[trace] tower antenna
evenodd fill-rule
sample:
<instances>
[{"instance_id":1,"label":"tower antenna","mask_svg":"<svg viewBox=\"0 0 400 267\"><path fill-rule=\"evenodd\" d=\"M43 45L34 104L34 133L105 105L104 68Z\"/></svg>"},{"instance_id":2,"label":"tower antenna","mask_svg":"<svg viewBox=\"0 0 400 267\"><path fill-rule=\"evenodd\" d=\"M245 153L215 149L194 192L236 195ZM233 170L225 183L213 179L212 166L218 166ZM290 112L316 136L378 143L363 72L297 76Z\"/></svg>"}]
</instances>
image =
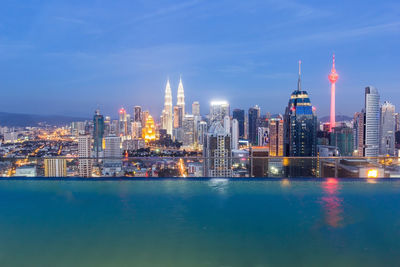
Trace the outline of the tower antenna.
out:
<instances>
[{"instance_id":1,"label":"tower antenna","mask_svg":"<svg viewBox=\"0 0 400 267\"><path fill-rule=\"evenodd\" d=\"M299 65L298 80L297 90L300 91L301 91L301 63L302 63L300 59L298 63Z\"/></svg>"}]
</instances>

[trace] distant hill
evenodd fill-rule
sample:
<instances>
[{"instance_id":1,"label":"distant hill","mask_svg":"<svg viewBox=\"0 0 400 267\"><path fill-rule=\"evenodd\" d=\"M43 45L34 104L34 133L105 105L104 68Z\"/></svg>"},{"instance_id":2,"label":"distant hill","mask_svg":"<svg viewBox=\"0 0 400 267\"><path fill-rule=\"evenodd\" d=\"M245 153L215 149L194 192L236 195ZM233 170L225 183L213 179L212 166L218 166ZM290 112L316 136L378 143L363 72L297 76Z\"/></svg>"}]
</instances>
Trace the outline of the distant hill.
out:
<instances>
[{"instance_id":1,"label":"distant hill","mask_svg":"<svg viewBox=\"0 0 400 267\"><path fill-rule=\"evenodd\" d=\"M344 115L337 115L336 118L336 122L346 121L350 121L354 118ZM325 122L329 122L330 120L330 116L326 116L319 118L320 122L325 123Z\"/></svg>"},{"instance_id":2,"label":"distant hill","mask_svg":"<svg viewBox=\"0 0 400 267\"><path fill-rule=\"evenodd\" d=\"M74 117L55 115L42 115L24 114L14 113L0 112L0 126L17 127L36 126L40 123L45 123L50 125L59 126L64 125L70 123L74 121L82 121L87 120L84 118Z\"/></svg>"}]
</instances>

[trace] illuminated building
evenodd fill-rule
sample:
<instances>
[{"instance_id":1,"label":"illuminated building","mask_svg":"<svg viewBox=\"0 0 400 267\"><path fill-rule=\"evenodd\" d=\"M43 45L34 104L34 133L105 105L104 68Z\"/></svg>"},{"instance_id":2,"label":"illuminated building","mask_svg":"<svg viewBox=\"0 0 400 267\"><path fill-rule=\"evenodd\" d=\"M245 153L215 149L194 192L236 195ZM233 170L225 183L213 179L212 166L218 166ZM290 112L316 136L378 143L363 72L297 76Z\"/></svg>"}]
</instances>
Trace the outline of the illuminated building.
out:
<instances>
[{"instance_id":1,"label":"illuminated building","mask_svg":"<svg viewBox=\"0 0 400 267\"><path fill-rule=\"evenodd\" d=\"M233 150L237 150L239 145L239 124L237 119L233 119L232 122L232 148Z\"/></svg>"},{"instance_id":2,"label":"illuminated building","mask_svg":"<svg viewBox=\"0 0 400 267\"><path fill-rule=\"evenodd\" d=\"M209 120L210 126L211 124L212 126L213 122L218 122L223 123L223 120L225 117L230 115L230 107L228 102L226 101L212 101L210 105L210 109Z\"/></svg>"},{"instance_id":3,"label":"illuminated building","mask_svg":"<svg viewBox=\"0 0 400 267\"><path fill-rule=\"evenodd\" d=\"M47 157L44 161L45 175L47 177L66 177L67 175L66 159L58 158L54 158L48 159Z\"/></svg>"},{"instance_id":4,"label":"illuminated building","mask_svg":"<svg viewBox=\"0 0 400 267\"><path fill-rule=\"evenodd\" d=\"M168 79L165 90L165 97L164 108L162 112L161 121L161 128L167 130L167 134L169 134L172 136L173 123L172 118L173 117L172 110L172 96L170 84L169 79ZM146 123L147 125L147 121L146 119Z\"/></svg>"},{"instance_id":5,"label":"illuminated building","mask_svg":"<svg viewBox=\"0 0 400 267\"><path fill-rule=\"evenodd\" d=\"M128 122L126 110L123 108L122 107L119 111L119 123L118 134L121 136L127 136L128 134Z\"/></svg>"},{"instance_id":6,"label":"illuminated building","mask_svg":"<svg viewBox=\"0 0 400 267\"><path fill-rule=\"evenodd\" d=\"M200 105L198 101L196 101L192 103L192 115L196 116L200 116Z\"/></svg>"},{"instance_id":7,"label":"illuminated building","mask_svg":"<svg viewBox=\"0 0 400 267\"><path fill-rule=\"evenodd\" d=\"M94 124L93 133L93 142L94 140L93 149L97 159L99 158L99 153L103 150L102 143L103 145L104 127L104 118L102 114L101 116L99 110L96 110L93 120L93 126Z\"/></svg>"},{"instance_id":8,"label":"illuminated building","mask_svg":"<svg viewBox=\"0 0 400 267\"><path fill-rule=\"evenodd\" d=\"M145 140L146 144L152 141L156 140L156 131L154 121L152 116L150 115L149 115L146 122L145 126L142 130L142 137Z\"/></svg>"},{"instance_id":9,"label":"illuminated building","mask_svg":"<svg viewBox=\"0 0 400 267\"><path fill-rule=\"evenodd\" d=\"M231 120L230 122L230 118L229 116L225 116L223 122L223 126L226 132L229 133L231 132L231 128L230 130L231 127L230 124Z\"/></svg>"},{"instance_id":10,"label":"illuminated building","mask_svg":"<svg viewBox=\"0 0 400 267\"><path fill-rule=\"evenodd\" d=\"M380 144L379 138L380 130L379 132L380 122L380 109L379 105L380 97L377 89L371 86L365 87L365 152L364 157L377 157L379 150L379 142Z\"/></svg>"},{"instance_id":11,"label":"illuminated building","mask_svg":"<svg viewBox=\"0 0 400 267\"><path fill-rule=\"evenodd\" d=\"M298 88L292 93L287 108L286 106L284 121L284 155L292 157L317 157L317 144L316 140L317 130L317 119L309 97L307 92L301 89L301 60L299 63L299 69ZM315 175L315 162L312 160L293 160L294 164L290 163L290 175L297 177L302 176L306 177Z\"/></svg>"},{"instance_id":12,"label":"illuminated building","mask_svg":"<svg viewBox=\"0 0 400 267\"><path fill-rule=\"evenodd\" d=\"M194 143L194 116L189 114L187 114L184 116L183 125L183 146L186 147L193 147Z\"/></svg>"},{"instance_id":13,"label":"illuminated building","mask_svg":"<svg viewBox=\"0 0 400 267\"><path fill-rule=\"evenodd\" d=\"M269 155L273 157L278 156L283 156L283 143L284 131L283 124L284 126L283 118L279 117L280 118L274 118L270 119L269 126L269 138L270 136L269 145Z\"/></svg>"},{"instance_id":14,"label":"illuminated building","mask_svg":"<svg viewBox=\"0 0 400 267\"><path fill-rule=\"evenodd\" d=\"M267 156L268 158L269 152L268 147L264 146L253 146L250 148L251 158L250 164L251 166L251 177L267 177L268 175L268 161Z\"/></svg>"},{"instance_id":15,"label":"illuminated building","mask_svg":"<svg viewBox=\"0 0 400 267\"><path fill-rule=\"evenodd\" d=\"M394 156L395 150L395 106L389 102L385 101L382 105L380 109L381 118L380 119L380 155L387 155Z\"/></svg>"},{"instance_id":16,"label":"illuminated building","mask_svg":"<svg viewBox=\"0 0 400 267\"><path fill-rule=\"evenodd\" d=\"M269 142L269 128L267 127L257 127L257 145L260 146L268 146Z\"/></svg>"},{"instance_id":17,"label":"illuminated building","mask_svg":"<svg viewBox=\"0 0 400 267\"><path fill-rule=\"evenodd\" d=\"M132 130L131 128L132 135L132 138L142 138L142 125L141 121L135 121L131 123Z\"/></svg>"},{"instance_id":18,"label":"illuminated building","mask_svg":"<svg viewBox=\"0 0 400 267\"><path fill-rule=\"evenodd\" d=\"M183 108L180 106L174 106L174 110L173 127L176 128L181 128L183 124L183 116L184 118Z\"/></svg>"},{"instance_id":19,"label":"illuminated building","mask_svg":"<svg viewBox=\"0 0 400 267\"><path fill-rule=\"evenodd\" d=\"M330 142L331 146L333 146L337 147L340 156L352 156L353 154L353 129L348 127L334 127L330 135Z\"/></svg>"},{"instance_id":20,"label":"illuminated building","mask_svg":"<svg viewBox=\"0 0 400 267\"><path fill-rule=\"evenodd\" d=\"M219 121L215 121L211 126L208 133L203 146L203 154L205 163L204 168L205 166L204 174L208 177L232 177L232 159L231 140L231 136L225 130Z\"/></svg>"},{"instance_id":21,"label":"illuminated building","mask_svg":"<svg viewBox=\"0 0 400 267\"><path fill-rule=\"evenodd\" d=\"M245 111L241 109L234 109L233 112L233 119L235 119L238 121L239 133L239 138L244 138L245 136Z\"/></svg>"},{"instance_id":22,"label":"illuminated building","mask_svg":"<svg viewBox=\"0 0 400 267\"><path fill-rule=\"evenodd\" d=\"M180 76L179 86L178 84L177 101L177 106L181 107L182 108L182 112L183 116L186 114L185 109L185 102L184 89L182 81L182 79Z\"/></svg>"},{"instance_id":23,"label":"illuminated building","mask_svg":"<svg viewBox=\"0 0 400 267\"><path fill-rule=\"evenodd\" d=\"M133 117L134 122L142 122L142 110L141 106L135 106L134 109L134 119Z\"/></svg>"},{"instance_id":24,"label":"illuminated building","mask_svg":"<svg viewBox=\"0 0 400 267\"><path fill-rule=\"evenodd\" d=\"M248 114L248 138L251 144L256 145L257 143L257 122L260 117L260 109L257 105L249 109Z\"/></svg>"},{"instance_id":25,"label":"illuminated building","mask_svg":"<svg viewBox=\"0 0 400 267\"><path fill-rule=\"evenodd\" d=\"M78 153L79 161L78 165L79 175L81 177L91 177L92 173L92 160L90 159L91 155L91 139L90 135L82 135L78 137Z\"/></svg>"},{"instance_id":26,"label":"illuminated building","mask_svg":"<svg viewBox=\"0 0 400 267\"><path fill-rule=\"evenodd\" d=\"M335 85L338 78L339 77L337 73L336 74L335 63L335 55L333 55L333 60L331 72L328 77L331 84L331 96L330 115L330 127L329 131L332 132L332 130L335 126L336 128L335 115Z\"/></svg>"},{"instance_id":27,"label":"illuminated building","mask_svg":"<svg viewBox=\"0 0 400 267\"><path fill-rule=\"evenodd\" d=\"M103 174L105 175L109 175L113 176L115 175L121 170L122 166L122 158L121 141L121 137L114 135L110 135L105 137L104 161L103 168Z\"/></svg>"},{"instance_id":28,"label":"illuminated building","mask_svg":"<svg viewBox=\"0 0 400 267\"><path fill-rule=\"evenodd\" d=\"M364 157L365 153L364 149L365 147L365 114L364 110L361 112L356 112L354 116L353 123L353 137L354 143L353 141L354 153L353 151L354 156Z\"/></svg>"},{"instance_id":29,"label":"illuminated building","mask_svg":"<svg viewBox=\"0 0 400 267\"><path fill-rule=\"evenodd\" d=\"M203 146L206 138L207 132L207 123L204 121L200 121L197 126L197 136L198 140L197 141L198 145Z\"/></svg>"}]
</instances>

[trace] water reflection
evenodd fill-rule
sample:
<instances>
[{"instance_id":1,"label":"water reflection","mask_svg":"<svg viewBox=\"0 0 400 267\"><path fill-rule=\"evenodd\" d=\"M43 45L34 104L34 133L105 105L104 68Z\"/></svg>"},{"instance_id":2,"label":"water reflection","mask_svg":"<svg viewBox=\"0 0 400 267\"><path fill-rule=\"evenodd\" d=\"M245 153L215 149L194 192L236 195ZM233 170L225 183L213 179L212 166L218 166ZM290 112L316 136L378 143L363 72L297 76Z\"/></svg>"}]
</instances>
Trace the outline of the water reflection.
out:
<instances>
[{"instance_id":1,"label":"water reflection","mask_svg":"<svg viewBox=\"0 0 400 267\"><path fill-rule=\"evenodd\" d=\"M322 183L322 187L324 191L324 195L321 200L325 214L325 223L330 226L336 228L342 226L343 218L343 209L342 205L343 199L338 196L341 186L337 179L332 178L328 178L325 182Z\"/></svg>"},{"instance_id":2,"label":"water reflection","mask_svg":"<svg viewBox=\"0 0 400 267\"><path fill-rule=\"evenodd\" d=\"M215 190L222 194L225 194L228 187L229 180L228 179L220 178L213 178L215 179L210 179L209 184L210 187Z\"/></svg>"}]
</instances>

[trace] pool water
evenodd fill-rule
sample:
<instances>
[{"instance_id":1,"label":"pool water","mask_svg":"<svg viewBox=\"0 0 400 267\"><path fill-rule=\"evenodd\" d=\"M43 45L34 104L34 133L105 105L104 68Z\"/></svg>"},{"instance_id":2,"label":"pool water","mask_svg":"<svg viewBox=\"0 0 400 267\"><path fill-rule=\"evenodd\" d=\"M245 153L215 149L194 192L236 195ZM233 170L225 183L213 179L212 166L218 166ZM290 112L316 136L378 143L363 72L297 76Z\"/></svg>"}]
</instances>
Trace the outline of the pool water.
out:
<instances>
[{"instance_id":1,"label":"pool water","mask_svg":"<svg viewBox=\"0 0 400 267\"><path fill-rule=\"evenodd\" d=\"M70 180L5 180L0 180L0 266L287 266L398 266L400 259L400 180L338 180L334 179L306 180L236 180L216 179L194 180L177 179L112 181Z\"/></svg>"}]
</instances>

